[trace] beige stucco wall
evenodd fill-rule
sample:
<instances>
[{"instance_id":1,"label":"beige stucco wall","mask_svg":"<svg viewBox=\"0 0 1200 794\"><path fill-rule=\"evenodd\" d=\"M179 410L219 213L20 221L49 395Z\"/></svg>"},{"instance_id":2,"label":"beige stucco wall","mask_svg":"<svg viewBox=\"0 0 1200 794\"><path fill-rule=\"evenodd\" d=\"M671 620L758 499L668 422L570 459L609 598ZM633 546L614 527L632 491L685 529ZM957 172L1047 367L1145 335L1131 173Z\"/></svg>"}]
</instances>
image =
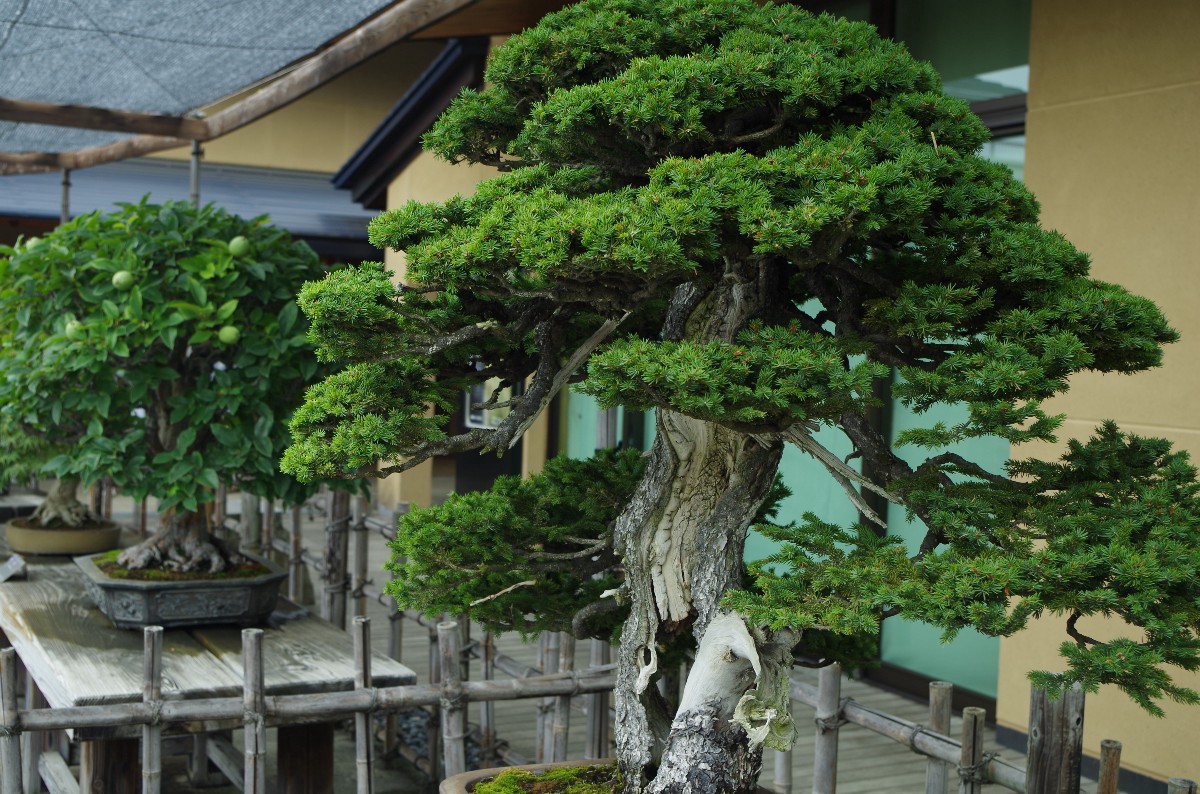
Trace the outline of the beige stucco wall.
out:
<instances>
[{"instance_id":1,"label":"beige stucco wall","mask_svg":"<svg viewBox=\"0 0 1200 794\"><path fill-rule=\"evenodd\" d=\"M1116 0L1047 0L1033 4L1026 180L1043 205L1043 224L1060 231L1093 257L1094 277L1121 284L1156 301L1184 339L1168 349L1163 368L1133 376L1087 374L1073 379L1071 392L1051 407L1069 417L1060 436L1087 438L1102 419L1113 418L1127 431L1169 438L1200 461L1200 263L1200 154L1196 131L1200 125L1200 5L1192 0L1167 0L1149 5ZM1157 777L1200 777L1200 707L1167 706L1166 720L1151 718L1115 689L1089 697L1086 707L1085 749L1095 756L1104 737L1124 742L1122 766ZM1056 649L1065 638L1062 619L1049 620L1002 642L997 716L1000 724L1024 730L1028 715L1028 669L1061 669ZM1110 636L1121 628L1094 620L1080 627L1086 634ZM1015 453L1043 456L1060 451L1046 445L1016 448ZM1200 690L1200 675L1179 674L1180 681Z\"/></svg>"},{"instance_id":2,"label":"beige stucco wall","mask_svg":"<svg viewBox=\"0 0 1200 794\"><path fill-rule=\"evenodd\" d=\"M204 157L207 162L332 173L337 171L358 148L443 47L443 42L402 42L354 68L295 102L235 132L204 144ZM189 157L187 148L165 152L161 156L179 159ZM210 113L225 107L227 101L208 109Z\"/></svg>"}]
</instances>

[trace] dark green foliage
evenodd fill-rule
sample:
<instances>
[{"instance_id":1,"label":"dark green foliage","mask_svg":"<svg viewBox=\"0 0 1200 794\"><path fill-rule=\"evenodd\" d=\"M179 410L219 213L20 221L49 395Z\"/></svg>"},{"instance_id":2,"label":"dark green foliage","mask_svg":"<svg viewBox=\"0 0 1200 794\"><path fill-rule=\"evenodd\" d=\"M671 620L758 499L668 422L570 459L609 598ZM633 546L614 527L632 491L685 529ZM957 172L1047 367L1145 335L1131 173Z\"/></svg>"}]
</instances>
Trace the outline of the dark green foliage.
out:
<instances>
[{"instance_id":1,"label":"dark green foliage","mask_svg":"<svg viewBox=\"0 0 1200 794\"><path fill-rule=\"evenodd\" d=\"M212 206L194 210L181 202L156 205L143 201L107 214L89 213L60 226L37 243L0 249L0 352L0 400L7 423L51 443L53 455L42 469L49 474L78 476L86 483L108 476L132 497L158 496L161 510L177 506L191 512L212 498L219 481L236 482L249 491L270 497L297 499L304 491L294 479L280 473L275 462L289 440L285 421L318 369L306 337L307 323L294 302L300 285L326 272L311 249L261 219L243 220ZM227 243L240 234L248 239L252 250L244 256L232 256Z\"/></svg>"},{"instance_id":2,"label":"dark green foliage","mask_svg":"<svg viewBox=\"0 0 1200 794\"><path fill-rule=\"evenodd\" d=\"M407 468L431 456L481 448L505 452L566 383L578 383L605 404L680 413L770 442L781 438L802 445L848 484L855 471L816 443L814 430L832 426L848 437L879 489L928 529L915 555L867 530L836 528L811 519L798 527L767 529L786 545L729 604L769 626L828 627L814 645L838 656L839 633L860 647L882 618L899 613L955 632L970 625L990 634L1009 634L1040 612L1118 615L1133 624L1137 648L1088 641L1072 620L1068 678L1119 684L1145 706L1162 695L1190 699L1149 663L1196 667L1195 600L1181 572L1194 569L1191 469L1159 442L1126 438L1109 427L1057 466L1032 463L1000 475L945 450L953 442L984 435L1018 442L1052 439L1062 419L1043 410L1078 371L1133 372L1156 366L1175 334L1153 303L1090 277L1088 259L1059 234L1039 228L1037 201L1007 169L978 156L987 132L965 103L942 95L936 73L866 25L747 0L589 0L549 16L492 55L483 90L464 92L426 136L426 146L448 160L492 164L504 172L470 197L396 207L371 223L372 242L406 252L406 286L397 288L379 264L348 269L306 288L302 299L320 355L346 369L315 390L292 426L297 439L283 466L301 477L352 475L379 459ZM415 514L408 548L423 569L401 595L424 608L457 610L535 575L521 568L567 520L533 521L524 488L507 482L491 495L461 496L441 512ZM915 465L899 457L867 420L875 378L895 372L894 395L920 414L937 405L965 405L965 420L907 430L898 441L930 451ZM497 625L560 626L593 595L564 578L551 585L561 602L526 587L475 607ZM519 391L500 426L454 434L430 405L449 412L465 388L494 379ZM453 595L419 603L425 582Z\"/></svg>"},{"instance_id":3,"label":"dark green foliage","mask_svg":"<svg viewBox=\"0 0 1200 794\"><path fill-rule=\"evenodd\" d=\"M542 473L523 480L516 477L502 477L490 491L453 495L441 506L414 510L400 518L389 569L397 575L386 588L403 607L431 613L468 614L490 630L516 630L528 634L543 630L571 630L573 616L619 583L612 545L612 525L643 472L646 462L638 450L602 451L585 462L561 457L550 460ZM593 636L608 637L624 615L613 600L613 607L580 627Z\"/></svg>"}]
</instances>

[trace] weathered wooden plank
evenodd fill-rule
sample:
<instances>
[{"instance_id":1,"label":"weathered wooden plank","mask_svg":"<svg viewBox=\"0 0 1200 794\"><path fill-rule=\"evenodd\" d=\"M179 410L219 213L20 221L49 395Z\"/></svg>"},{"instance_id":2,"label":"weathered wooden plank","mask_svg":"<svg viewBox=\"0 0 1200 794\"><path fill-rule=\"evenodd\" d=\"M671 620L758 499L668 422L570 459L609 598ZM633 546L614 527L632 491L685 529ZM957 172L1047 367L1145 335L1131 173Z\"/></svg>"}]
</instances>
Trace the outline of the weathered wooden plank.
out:
<instances>
[{"instance_id":1,"label":"weathered wooden plank","mask_svg":"<svg viewBox=\"0 0 1200 794\"><path fill-rule=\"evenodd\" d=\"M354 689L354 670L352 641L348 634L329 623L316 618L305 618L288 622L265 633L263 642L266 665L266 694L273 695L327 692ZM242 671L240 630L228 627L207 627L192 629L191 636L231 671ZM373 653L371 660L372 675L376 686L384 687L416 683L416 675L410 668L379 653Z\"/></svg>"},{"instance_id":2,"label":"weathered wooden plank","mask_svg":"<svg viewBox=\"0 0 1200 794\"><path fill-rule=\"evenodd\" d=\"M5 632L52 708L137 701L142 697L143 684L141 664L143 640L140 632L117 630L93 604L82 588L82 578L73 564L32 565L28 580L0 584L0 629ZM241 692L240 677L215 665L209 653L185 632L174 629L164 634L163 697L169 699L187 691L192 697L231 696Z\"/></svg>"},{"instance_id":3,"label":"weathered wooden plank","mask_svg":"<svg viewBox=\"0 0 1200 794\"><path fill-rule=\"evenodd\" d=\"M79 794L80 787L63 757L57 751L47 750L39 754L37 766L41 780L50 794Z\"/></svg>"},{"instance_id":4,"label":"weathered wooden plank","mask_svg":"<svg viewBox=\"0 0 1200 794\"><path fill-rule=\"evenodd\" d=\"M208 759L224 774L237 789L244 790L244 761L241 754L226 736L209 736L206 749Z\"/></svg>"}]
</instances>

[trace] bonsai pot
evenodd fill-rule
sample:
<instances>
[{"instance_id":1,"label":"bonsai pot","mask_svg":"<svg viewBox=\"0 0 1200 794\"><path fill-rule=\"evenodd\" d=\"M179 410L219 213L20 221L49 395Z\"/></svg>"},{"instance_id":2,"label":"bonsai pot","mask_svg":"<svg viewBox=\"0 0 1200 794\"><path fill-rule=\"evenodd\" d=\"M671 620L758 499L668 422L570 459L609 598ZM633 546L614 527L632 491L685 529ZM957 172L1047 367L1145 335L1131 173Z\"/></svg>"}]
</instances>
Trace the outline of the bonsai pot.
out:
<instances>
[{"instance_id":1,"label":"bonsai pot","mask_svg":"<svg viewBox=\"0 0 1200 794\"><path fill-rule=\"evenodd\" d=\"M243 553L245 557L269 569L267 573L246 577L229 577L200 580L174 581L167 579L140 580L111 578L94 563L96 555L75 557L75 562L85 575L85 584L90 596L102 612L119 628L140 628L152 625L170 627L223 624L253 625L264 621L274 608L280 584L288 572L267 560Z\"/></svg>"},{"instance_id":2,"label":"bonsai pot","mask_svg":"<svg viewBox=\"0 0 1200 794\"><path fill-rule=\"evenodd\" d=\"M12 552L24 555L55 555L72 556L110 550L118 546L121 526L115 523L107 522L90 527L78 528L47 528L32 524L25 518L14 518L5 524L6 543Z\"/></svg>"}]
</instances>

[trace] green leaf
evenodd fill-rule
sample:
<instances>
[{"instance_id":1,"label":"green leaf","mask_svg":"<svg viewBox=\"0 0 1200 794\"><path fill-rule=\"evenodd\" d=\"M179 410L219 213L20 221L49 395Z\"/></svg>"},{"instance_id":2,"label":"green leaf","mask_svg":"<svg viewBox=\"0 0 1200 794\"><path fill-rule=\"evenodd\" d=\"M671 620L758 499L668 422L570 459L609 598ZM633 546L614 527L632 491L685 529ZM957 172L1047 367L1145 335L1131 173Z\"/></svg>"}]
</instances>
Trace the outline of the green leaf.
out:
<instances>
[{"instance_id":1,"label":"green leaf","mask_svg":"<svg viewBox=\"0 0 1200 794\"><path fill-rule=\"evenodd\" d=\"M129 313L130 319L137 321L142 319L143 311L143 302L141 290L136 284L130 289L127 309Z\"/></svg>"},{"instance_id":2,"label":"green leaf","mask_svg":"<svg viewBox=\"0 0 1200 794\"><path fill-rule=\"evenodd\" d=\"M237 298L226 302L219 307L215 316L216 321L221 322L227 320L236 311L238 304Z\"/></svg>"},{"instance_id":3,"label":"green leaf","mask_svg":"<svg viewBox=\"0 0 1200 794\"><path fill-rule=\"evenodd\" d=\"M281 333L285 335L290 334L298 316L298 305L294 302L288 302L279 313L279 328Z\"/></svg>"}]
</instances>

